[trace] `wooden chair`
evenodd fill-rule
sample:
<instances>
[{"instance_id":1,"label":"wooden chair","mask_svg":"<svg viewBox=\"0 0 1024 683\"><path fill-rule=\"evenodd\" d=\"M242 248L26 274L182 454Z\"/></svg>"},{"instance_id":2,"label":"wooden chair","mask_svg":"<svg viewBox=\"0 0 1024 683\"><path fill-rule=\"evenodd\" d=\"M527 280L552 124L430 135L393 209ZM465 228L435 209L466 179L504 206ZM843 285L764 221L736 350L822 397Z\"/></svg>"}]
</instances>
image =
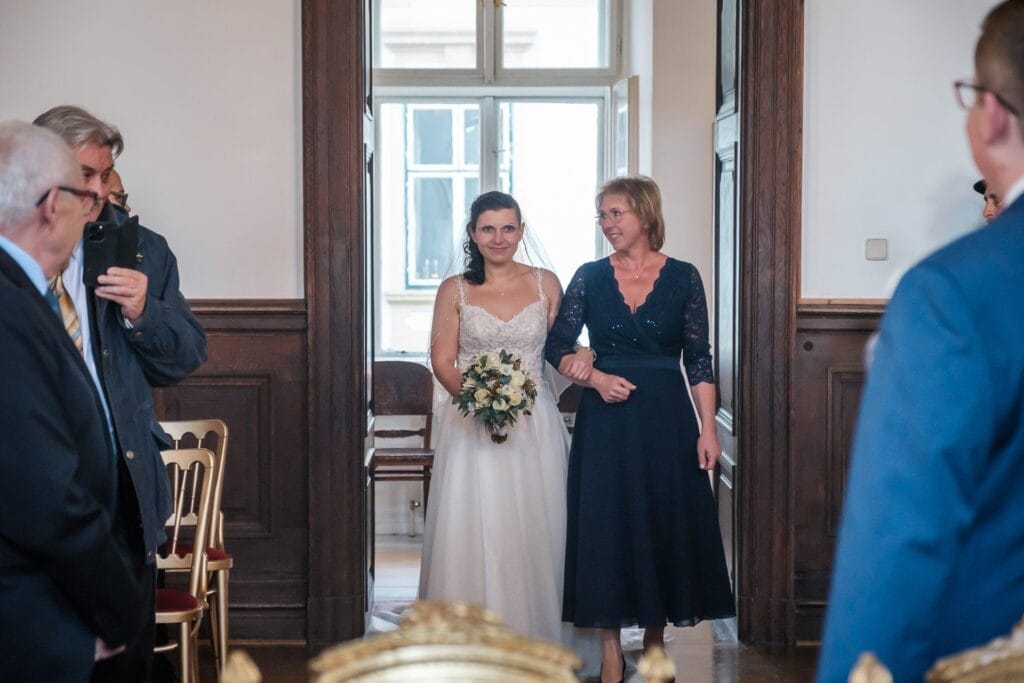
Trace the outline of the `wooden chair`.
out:
<instances>
[{"instance_id":1,"label":"wooden chair","mask_svg":"<svg viewBox=\"0 0 1024 683\"><path fill-rule=\"evenodd\" d=\"M502 626L496 616L475 606L461 603L418 602L409 609L398 630L337 646L324 651L310 663L311 681L318 683L378 683L476 681L499 681L506 683L556 682L575 683L580 661L576 655L559 644L517 634Z\"/></svg>"},{"instance_id":2,"label":"wooden chair","mask_svg":"<svg viewBox=\"0 0 1024 683\"><path fill-rule=\"evenodd\" d=\"M210 521L214 483L214 454L205 448L162 451L161 455L172 481L173 509L168 523L169 537L165 554L157 554L157 570L188 572L188 589L158 588L156 596L156 624L175 624L179 626L178 641L155 647L159 653L178 647L180 658L180 679L182 683L193 683L198 680L198 663L196 638L206 603L206 553L191 552L191 547L206 547ZM189 550L185 550L183 531L191 528L193 533Z\"/></svg>"},{"instance_id":3,"label":"wooden chair","mask_svg":"<svg viewBox=\"0 0 1024 683\"><path fill-rule=\"evenodd\" d=\"M407 361L376 361L373 366L374 395L373 404L375 416L408 416L422 419L422 426L411 429L374 429L374 439L385 439L419 437L422 444L418 447L375 447L369 459L369 476L372 489L377 481L422 481L424 510L427 504L435 450L431 446L433 379L431 372L421 364Z\"/></svg>"},{"instance_id":4,"label":"wooden chair","mask_svg":"<svg viewBox=\"0 0 1024 683\"><path fill-rule=\"evenodd\" d=\"M225 549L222 506L222 495L229 435L227 425L219 419L202 419L185 421L163 421L161 426L173 440L175 449L191 446L210 448L214 455L214 484L209 539L206 551L208 579L208 595L213 597L208 606L210 611L210 637L218 671L224 667L228 641L228 588L230 571L233 567L233 558ZM182 551L191 552L191 544L181 544Z\"/></svg>"},{"instance_id":5,"label":"wooden chair","mask_svg":"<svg viewBox=\"0 0 1024 683\"><path fill-rule=\"evenodd\" d=\"M558 399L558 408L566 425L568 431L571 435L574 429L575 417L584 388L578 384L572 383L563 390Z\"/></svg>"}]
</instances>

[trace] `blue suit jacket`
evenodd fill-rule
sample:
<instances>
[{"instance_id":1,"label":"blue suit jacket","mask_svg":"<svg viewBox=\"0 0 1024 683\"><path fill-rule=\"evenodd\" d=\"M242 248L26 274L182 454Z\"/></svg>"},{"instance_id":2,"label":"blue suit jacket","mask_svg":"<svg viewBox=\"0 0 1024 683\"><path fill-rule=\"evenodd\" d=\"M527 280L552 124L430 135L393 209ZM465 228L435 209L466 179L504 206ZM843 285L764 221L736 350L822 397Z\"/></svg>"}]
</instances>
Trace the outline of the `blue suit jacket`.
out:
<instances>
[{"instance_id":1,"label":"blue suit jacket","mask_svg":"<svg viewBox=\"0 0 1024 683\"><path fill-rule=\"evenodd\" d=\"M136 269L148 277L147 300L142 318L133 329L126 328L118 305L90 294L93 348L97 369L103 383L115 428L119 454L128 470L139 507L137 515L128 513L126 519L141 519L146 561L152 561L155 549L165 540L164 527L171 509L169 482L160 454L161 449L171 447L171 441L160 427L155 414L152 387L172 385L187 377L207 359L206 335L180 291L176 259L162 236L140 225L138 232L138 260ZM114 210L108 203L101 220L114 220Z\"/></svg>"},{"instance_id":2,"label":"blue suit jacket","mask_svg":"<svg viewBox=\"0 0 1024 683\"><path fill-rule=\"evenodd\" d=\"M974 232L933 253L904 276L883 319L861 405L850 470L818 676L818 681L845 681L859 653L872 650L893 671L896 681L917 681L937 658L1008 633L1024 612L1024 198L1020 198L987 227Z\"/></svg>"},{"instance_id":3,"label":"blue suit jacket","mask_svg":"<svg viewBox=\"0 0 1024 683\"><path fill-rule=\"evenodd\" d=\"M115 462L99 399L83 360L55 314L14 260L0 249L0 507L0 678L12 681L87 681L93 668L95 638L100 635L111 647L131 642L141 628L143 601L136 581L129 572L110 528L115 505Z\"/></svg>"}]
</instances>

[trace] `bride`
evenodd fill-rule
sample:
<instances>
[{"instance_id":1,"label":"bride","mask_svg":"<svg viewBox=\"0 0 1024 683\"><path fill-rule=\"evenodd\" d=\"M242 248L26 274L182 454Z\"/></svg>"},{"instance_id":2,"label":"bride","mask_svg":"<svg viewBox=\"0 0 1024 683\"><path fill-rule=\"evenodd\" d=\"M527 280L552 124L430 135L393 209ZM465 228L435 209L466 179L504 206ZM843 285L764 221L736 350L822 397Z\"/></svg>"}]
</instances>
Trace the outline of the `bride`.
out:
<instances>
[{"instance_id":1,"label":"bride","mask_svg":"<svg viewBox=\"0 0 1024 683\"><path fill-rule=\"evenodd\" d=\"M522 633L557 641L564 641L561 614L566 514L566 476L569 439L550 386L543 380L543 352L547 332L559 308L562 288L553 272L521 263L514 258L525 233L520 208L512 196L496 191L479 195L471 206L465 246L465 271L441 282L435 302L430 358L434 374L447 393L437 409L438 425L432 492L428 506L419 593L421 599L466 601L479 604L499 615L507 626ZM521 415L503 444L494 443L482 421L461 415L450 399L461 390L463 370L481 354L503 349L522 359L522 369L538 384L538 394L530 415Z\"/></svg>"}]
</instances>

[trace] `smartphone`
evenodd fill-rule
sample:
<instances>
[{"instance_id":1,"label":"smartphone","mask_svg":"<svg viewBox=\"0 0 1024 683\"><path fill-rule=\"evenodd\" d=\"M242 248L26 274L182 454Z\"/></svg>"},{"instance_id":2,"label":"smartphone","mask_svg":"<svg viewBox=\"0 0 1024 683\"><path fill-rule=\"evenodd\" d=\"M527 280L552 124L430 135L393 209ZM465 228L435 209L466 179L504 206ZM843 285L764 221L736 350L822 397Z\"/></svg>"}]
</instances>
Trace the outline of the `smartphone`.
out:
<instances>
[{"instance_id":1,"label":"smartphone","mask_svg":"<svg viewBox=\"0 0 1024 683\"><path fill-rule=\"evenodd\" d=\"M121 223L109 222L88 222L84 228L83 261L83 281L86 286L95 288L98 284L98 276L106 273L110 267L132 268L136 267L136 256L138 248L138 218L134 216Z\"/></svg>"}]
</instances>

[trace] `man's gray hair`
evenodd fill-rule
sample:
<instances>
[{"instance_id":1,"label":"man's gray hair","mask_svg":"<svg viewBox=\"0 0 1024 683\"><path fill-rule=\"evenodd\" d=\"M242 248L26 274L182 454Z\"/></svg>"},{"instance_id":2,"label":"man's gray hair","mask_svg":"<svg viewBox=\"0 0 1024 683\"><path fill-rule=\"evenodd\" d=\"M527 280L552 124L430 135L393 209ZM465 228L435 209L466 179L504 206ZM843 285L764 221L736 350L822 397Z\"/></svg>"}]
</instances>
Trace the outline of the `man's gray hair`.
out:
<instances>
[{"instance_id":1,"label":"man's gray hair","mask_svg":"<svg viewBox=\"0 0 1024 683\"><path fill-rule=\"evenodd\" d=\"M23 223L33 211L39 198L55 185L68 185L79 186L81 182L80 170L69 147L60 137L48 130L20 121L0 121L0 234L6 234Z\"/></svg>"},{"instance_id":2,"label":"man's gray hair","mask_svg":"<svg viewBox=\"0 0 1024 683\"><path fill-rule=\"evenodd\" d=\"M124 148L124 141L117 128L99 119L80 107L68 105L59 105L38 116L33 123L53 131L61 137L73 151L93 142L100 147L110 146L113 158L119 157Z\"/></svg>"}]
</instances>

